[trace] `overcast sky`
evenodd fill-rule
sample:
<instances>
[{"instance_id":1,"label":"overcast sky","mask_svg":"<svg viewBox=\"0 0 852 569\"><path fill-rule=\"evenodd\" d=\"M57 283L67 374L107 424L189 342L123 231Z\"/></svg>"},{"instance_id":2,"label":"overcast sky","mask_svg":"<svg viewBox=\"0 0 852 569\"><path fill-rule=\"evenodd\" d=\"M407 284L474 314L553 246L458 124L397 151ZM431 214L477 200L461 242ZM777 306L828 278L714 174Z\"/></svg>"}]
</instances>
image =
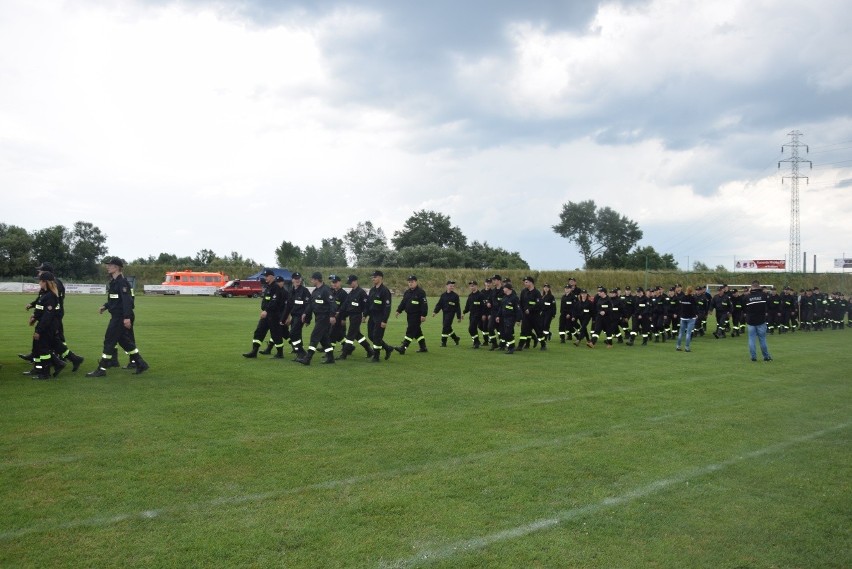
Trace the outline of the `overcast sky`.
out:
<instances>
[{"instance_id":1,"label":"overcast sky","mask_svg":"<svg viewBox=\"0 0 852 569\"><path fill-rule=\"evenodd\" d=\"M132 259L167 252L185 257L207 248L223 256L234 250L263 264L275 264L274 250L285 239L304 248L370 219L390 237L415 210L428 209L447 214L468 238L520 253L534 269L572 269L583 265L576 246L552 232L563 203L591 199L636 221L645 234L640 244L673 255L683 270L696 261L732 268L736 259L783 259L788 255L790 211L790 167L780 149L795 129L810 149L800 175L801 249L820 271L831 270L835 257L852 257L852 19L848 0L658 0L617 2L508 0L407 2L392 0L283 2L271 1L104 1L0 0L0 222L31 230L88 220L108 235L109 253Z\"/></svg>"}]
</instances>

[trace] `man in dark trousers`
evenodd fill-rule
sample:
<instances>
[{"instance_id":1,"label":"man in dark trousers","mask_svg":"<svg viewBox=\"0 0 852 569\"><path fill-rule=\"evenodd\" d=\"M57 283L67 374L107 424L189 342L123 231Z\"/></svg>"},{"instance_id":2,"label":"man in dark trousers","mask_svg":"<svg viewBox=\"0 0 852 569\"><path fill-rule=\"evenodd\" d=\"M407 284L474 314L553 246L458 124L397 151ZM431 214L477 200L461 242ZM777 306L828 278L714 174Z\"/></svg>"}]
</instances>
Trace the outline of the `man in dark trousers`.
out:
<instances>
[{"instance_id":1,"label":"man in dark trousers","mask_svg":"<svg viewBox=\"0 0 852 569\"><path fill-rule=\"evenodd\" d=\"M312 295L302 283L302 275L298 272L292 274L291 278L292 286L290 293L290 315L285 323L289 328L289 339L293 352L297 354L297 358L305 354L303 343L303 328L305 324L309 324L311 320L302 318L306 313Z\"/></svg>"},{"instance_id":2,"label":"man in dark trousers","mask_svg":"<svg viewBox=\"0 0 852 569\"><path fill-rule=\"evenodd\" d=\"M336 303L338 310L336 317L336 322L332 327L330 333L330 340L333 348L336 348L338 344L342 342L346 333L346 319L345 304L347 296L346 292L342 287L341 278L335 274L331 274L329 277L331 291Z\"/></svg>"},{"instance_id":3,"label":"man in dark trousers","mask_svg":"<svg viewBox=\"0 0 852 569\"><path fill-rule=\"evenodd\" d=\"M468 315L469 320L468 331L473 343L472 347L477 350L481 345L479 331L481 330L485 307L485 298L483 292L479 290L477 281L473 280L468 282L468 286L470 292L466 300L465 306L463 310L463 315Z\"/></svg>"},{"instance_id":4,"label":"man in dark trousers","mask_svg":"<svg viewBox=\"0 0 852 569\"><path fill-rule=\"evenodd\" d=\"M753 281L750 290L743 296L744 314L746 320L748 336L748 342L750 357L753 362L757 361L756 353L755 338L759 340L760 346L764 361L768 362L772 361L766 341L767 325L768 296L760 285L758 281Z\"/></svg>"},{"instance_id":5,"label":"man in dark trousers","mask_svg":"<svg viewBox=\"0 0 852 569\"><path fill-rule=\"evenodd\" d=\"M576 288L572 288L570 284L566 284L560 302L560 309L558 331L559 331L560 343L565 343L567 339L572 338L576 329L576 321L574 318L574 312L573 305L576 300L577 292Z\"/></svg>"},{"instance_id":6,"label":"man in dark trousers","mask_svg":"<svg viewBox=\"0 0 852 569\"><path fill-rule=\"evenodd\" d=\"M422 324L426 319L428 312L426 292L419 285L416 275L409 275L407 282L407 288L396 310L396 317L405 312L407 320L406 330L402 345L394 348L399 354L404 355L409 345L415 342L419 345L418 352L427 352L425 337L422 332Z\"/></svg>"},{"instance_id":7,"label":"man in dark trousers","mask_svg":"<svg viewBox=\"0 0 852 569\"><path fill-rule=\"evenodd\" d=\"M533 340L536 346L540 335L539 326L539 314L541 298L541 293L535 286L535 282L532 276L526 276L523 281L523 287L520 291L519 298L522 316L520 334L517 349L519 351L530 348L530 345Z\"/></svg>"},{"instance_id":8,"label":"man in dark trousers","mask_svg":"<svg viewBox=\"0 0 852 569\"><path fill-rule=\"evenodd\" d=\"M110 257L105 262L107 271L111 278L108 287L107 302L98 310L101 314L105 311L110 312L110 320L105 335L102 355L97 369L86 374L89 377L105 377L116 344L120 345L130 357L131 361L135 363L136 374L140 374L149 369L149 364L143 360L135 343L135 336L132 332L135 319L134 310L134 300L129 283L121 273L125 262L117 257Z\"/></svg>"},{"instance_id":9,"label":"man in dark trousers","mask_svg":"<svg viewBox=\"0 0 852 569\"><path fill-rule=\"evenodd\" d=\"M261 299L260 316L253 336L252 351L241 354L246 358L256 358L260 347L267 333L271 336L272 347L277 349L276 357L282 358L284 342L281 331L280 318L283 306L286 305L286 297L275 283L275 273L271 270L266 270L264 274L265 281Z\"/></svg>"},{"instance_id":10,"label":"man in dark trousers","mask_svg":"<svg viewBox=\"0 0 852 569\"><path fill-rule=\"evenodd\" d=\"M511 283L507 282L502 284L502 296L500 300L499 312L496 318L496 323L500 326L501 334L501 349L505 345L506 354L510 355L515 353L514 329L515 325L522 316L521 308L519 299L517 295L514 291ZM493 351L497 346L492 346Z\"/></svg>"},{"instance_id":11,"label":"man in dark trousers","mask_svg":"<svg viewBox=\"0 0 852 569\"><path fill-rule=\"evenodd\" d=\"M302 317L303 321L315 320L310 339L310 344L305 354L296 358L296 362L308 366L318 347L322 348L325 355L324 364L335 364L332 344L330 340L330 332L336 321L337 308L334 295L329 287L323 283L322 273L316 272L311 275L312 286L314 286L306 312Z\"/></svg>"},{"instance_id":12,"label":"man in dark trousers","mask_svg":"<svg viewBox=\"0 0 852 569\"><path fill-rule=\"evenodd\" d=\"M454 291L455 281L449 280L446 284L446 290L441 296L433 311L433 317L443 310L442 320L443 318L441 341L441 347L446 347L448 338L452 338L455 344L459 345L460 337L453 331L453 320L455 317L460 323L462 315L459 295Z\"/></svg>"},{"instance_id":13,"label":"man in dark trousers","mask_svg":"<svg viewBox=\"0 0 852 569\"><path fill-rule=\"evenodd\" d=\"M372 358L374 354L369 341L361 332L362 320L368 309L368 294L358 285L358 279L356 275L349 275L347 280L350 290L346 297L344 305L340 311L348 321L348 330L344 340L341 354L339 359L344 360L354 352L356 342L366 350L368 357Z\"/></svg>"},{"instance_id":14,"label":"man in dark trousers","mask_svg":"<svg viewBox=\"0 0 852 569\"><path fill-rule=\"evenodd\" d=\"M395 349L384 341L384 335L391 310L391 294L389 290L383 283L383 271L375 270L372 275L373 287L369 290L367 315L368 337L372 343L373 355L371 361L375 363L379 362L379 355L384 348L385 354L384 359L388 360Z\"/></svg>"}]
</instances>

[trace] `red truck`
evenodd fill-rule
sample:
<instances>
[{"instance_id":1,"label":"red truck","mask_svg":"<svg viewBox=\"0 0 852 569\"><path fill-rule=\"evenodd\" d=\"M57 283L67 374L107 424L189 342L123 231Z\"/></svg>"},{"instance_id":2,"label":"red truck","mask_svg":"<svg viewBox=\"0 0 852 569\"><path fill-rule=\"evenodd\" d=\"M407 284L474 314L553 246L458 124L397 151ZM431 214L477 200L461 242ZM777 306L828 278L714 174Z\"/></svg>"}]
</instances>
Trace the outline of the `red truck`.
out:
<instances>
[{"instance_id":1,"label":"red truck","mask_svg":"<svg viewBox=\"0 0 852 569\"><path fill-rule=\"evenodd\" d=\"M257 298L261 296L263 289L263 282L255 280L231 280L226 283L217 289L215 294L225 298L229 298L237 296L242 296L246 297Z\"/></svg>"}]
</instances>

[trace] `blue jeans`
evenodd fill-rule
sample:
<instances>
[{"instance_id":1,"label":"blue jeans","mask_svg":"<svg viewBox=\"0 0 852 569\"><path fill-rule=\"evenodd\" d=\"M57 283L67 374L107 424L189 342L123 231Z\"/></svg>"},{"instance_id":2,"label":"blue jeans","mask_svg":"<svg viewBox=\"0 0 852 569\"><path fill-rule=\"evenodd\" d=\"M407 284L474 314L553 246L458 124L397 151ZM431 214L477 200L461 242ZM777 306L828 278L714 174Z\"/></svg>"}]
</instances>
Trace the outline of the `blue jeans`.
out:
<instances>
[{"instance_id":1,"label":"blue jeans","mask_svg":"<svg viewBox=\"0 0 852 569\"><path fill-rule=\"evenodd\" d=\"M766 342L767 324L765 323L755 326L749 325L747 326L748 334L748 343L750 355L752 360L756 360L756 355L755 336L759 339L760 346L764 359L771 359Z\"/></svg>"},{"instance_id":2,"label":"blue jeans","mask_svg":"<svg viewBox=\"0 0 852 569\"><path fill-rule=\"evenodd\" d=\"M684 334L685 336L685 348L688 352L690 349L692 333L696 324L696 318L681 318L679 324L679 331L677 341L677 348L680 348Z\"/></svg>"}]
</instances>

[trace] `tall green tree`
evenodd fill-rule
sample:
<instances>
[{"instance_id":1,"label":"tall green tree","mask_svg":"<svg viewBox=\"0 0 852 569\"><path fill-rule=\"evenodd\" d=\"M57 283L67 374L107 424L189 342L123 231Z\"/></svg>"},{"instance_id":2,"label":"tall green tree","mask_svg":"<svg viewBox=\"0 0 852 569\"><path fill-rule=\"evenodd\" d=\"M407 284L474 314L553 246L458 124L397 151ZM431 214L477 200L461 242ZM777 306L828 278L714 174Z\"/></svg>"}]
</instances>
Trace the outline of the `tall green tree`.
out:
<instances>
[{"instance_id":1,"label":"tall green tree","mask_svg":"<svg viewBox=\"0 0 852 569\"><path fill-rule=\"evenodd\" d=\"M405 247L429 245L435 245L446 248L453 248L461 251L466 248L467 240L460 228L451 225L450 217L434 211L420 210L409 217L404 224L403 229L394 232L394 236L391 240L395 248L399 251Z\"/></svg>"},{"instance_id":2,"label":"tall green tree","mask_svg":"<svg viewBox=\"0 0 852 569\"><path fill-rule=\"evenodd\" d=\"M300 247L286 240L275 250L276 259L279 267L290 268L296 268L302 266L303 253Z\"/></svg>"},{"instance_id":3,"label":"tall green tree","mask_svg":"<svg viewBox=\"0 0 852 569\"><path fill-rule=\"evenodd\" d=\"M387 248L387 239L381 227L375 227L371 221L359 222L354 228L350 228L344 235L343 240L348 254L347 257L353 266L360 266L359 260L361 256L366 249L382 248Z\"/></svg>"},{"instance_id":4,"label":"tall green tree","mask_svg":"<svg viewBox=\"0 0 852 569\"><path fill-rule=\"evenodd\" d=\"M0 275L9 277L14 276L31 274L35 265L32 258L33 248L33 240L29 233L24 228L0 223Z\"/></svg>"},{"instance_id":5,"label":"tall green tree","mask_svg":"<svg viewBox=\"0 0 852 569\"><path fill-rule=\"evenodd\" d=\"M201 266L205 266L209 265L217 259L215 252L209 249L203 249L197 252L193 260L196 264Z\"/></svg>"},{"instance_id":6,"label":"tall green tree","mask_svg":"<svg viewBox=\"0 0 852 569\"><path fill-rule=\"evenodd\" d=\"M34 231L32 235L33 241L33 260L37 263L50 262L59 276L68 276L72 267L71 258L71 235L67 228L59 225Z\"/></svg>"},{"instance_id":7,"label":"tall green tree","mask_svg":"<svg viewBox=\"0 0 852 569\"><path fill-rule=\"evenodd\" d=\"M563 204L559 223L552 227L555 232L578 246L587 268L621 268L627 254L642 237L643 233L636 223L608 207L598 208L592 199L577 203L571 202Z\"/></svg>"},{"instance_id":8,"label":"tall green tree","mask_svg":"<svg viewBox=\"0 0 852 569\"><path fill-rule=\"evenodd\" d=\"M637 248L626 255L622 266L617 268L623 268L629 270L641 271L646 269L653 270L678 270L678 265L672 254L660 254L651 246Z\"/></svg>"},{"instance_id":9,"label":"tall green tree","mask_svg":"<svg viewBox=\"0 0 852 569\"><path fill-rule=\"evenodd\" d=\"M106 244L107 236L103 234L99 228L88 222L78 221L71 232L69 276L76 278L87 278L96 277L99 273L99 264L108 251Z\"/></svg>"}]
</instances>

